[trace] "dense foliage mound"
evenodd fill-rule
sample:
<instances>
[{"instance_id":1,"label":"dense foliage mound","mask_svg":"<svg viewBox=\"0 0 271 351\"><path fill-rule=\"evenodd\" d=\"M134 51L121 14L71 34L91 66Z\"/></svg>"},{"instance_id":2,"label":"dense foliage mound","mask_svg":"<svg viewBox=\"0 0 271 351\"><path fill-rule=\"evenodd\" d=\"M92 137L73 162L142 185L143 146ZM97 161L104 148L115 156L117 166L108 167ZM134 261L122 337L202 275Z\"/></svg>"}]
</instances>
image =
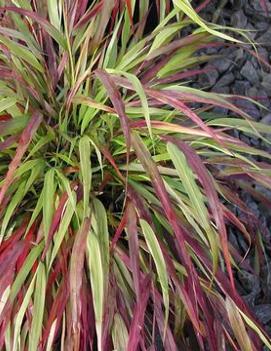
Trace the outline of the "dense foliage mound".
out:
<instances>
[{"instance_id":1,"label":"dense foliage mound","mask_svg":"<svg viewBox=\"0 0 271 351\"><path fill-rule=\"evenodd\" d=\"M8 7L6 1L1 1L0 52L0 241L0 349L8 351L65 350L198 350L261 350L264 344L271 349L270 339L238 293L234 273L243 268L253 274L258 274L265 259L266 230L237 194L242 188L264 204L269 204L256 185L271 188L270 154L252 147L236 137L236 131L269 142L270 127L254 121L234 104L234 97L205 92L189 87L189 80L205 72L200 65L213 58L202 49L222 44L222 38L234 45L244 45L217 26L203 21L187 0L160 0L151 8L148 0L89 1L13 0ZM229 228L245 238L247 252L238 252L228 239ZM211 110L219 105L230 110L232 115L226 117ZM247 253L254 250L255 262L247 259ZM149 26L157 20L157 27Z\"/></svg>"}]
</instances>

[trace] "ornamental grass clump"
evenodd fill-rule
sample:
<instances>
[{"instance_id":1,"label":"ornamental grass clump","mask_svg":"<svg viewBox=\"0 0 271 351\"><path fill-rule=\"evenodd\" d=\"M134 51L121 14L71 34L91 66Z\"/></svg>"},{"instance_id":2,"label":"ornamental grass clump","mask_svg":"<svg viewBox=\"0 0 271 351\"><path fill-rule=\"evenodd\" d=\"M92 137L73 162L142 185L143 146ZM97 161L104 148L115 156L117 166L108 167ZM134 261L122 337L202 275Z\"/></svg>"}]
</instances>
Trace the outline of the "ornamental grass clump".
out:
<instances>
[{"instance_id":1,"label":"ornamental grass clump","mask_svg":"<svg viewBox=\"0 0 271 351\"><path fill-rule=\"evenodd\" d=\"M187 0L159 0L149 16L150 4L147 0L105 1L13 1L1 1L0 52L0 241L0 349L5 351L70 350L128 351L145 350L261 350L264 345L271 350L270 337L237 291L235 277L240 269L258 275L265 260L265 228L237 194L240 188L262 200L256 185L271 188L270 154L247 144L235 136L239 133L262 140L262 145L268 144L271 127L254 121L234 104L234 97L191 88L190 81L205 72L202 64L212 59L203 49L227 40L233 45L244 45L217 26L203 21ZM229 228L243 237L248 252L240 252L228 241ZM229 109L229 117L211 110L218 106ZM254 262L248 258L251 251L255 252Z\"/></svg>"}]
</instances>

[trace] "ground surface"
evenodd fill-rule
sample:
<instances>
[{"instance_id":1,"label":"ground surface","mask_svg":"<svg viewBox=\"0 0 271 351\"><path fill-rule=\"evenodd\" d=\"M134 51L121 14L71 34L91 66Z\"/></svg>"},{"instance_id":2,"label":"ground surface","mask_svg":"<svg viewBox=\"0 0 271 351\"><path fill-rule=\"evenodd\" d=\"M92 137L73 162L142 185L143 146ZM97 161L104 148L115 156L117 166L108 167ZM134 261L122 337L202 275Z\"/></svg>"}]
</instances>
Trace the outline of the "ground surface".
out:
<instances>
[{"instance_id":1,"label":"ground surface","mask_svg":"<svg viewBox=\"0 0 271 351\"><path fill-rule=\"evenodd\" d=\"M217 92L243 95L256 99L265 107L256 107L251 101L237 100L238 104L256 120L271 125L271 70L242 48L225 47L227 48L210 48L208 52L224 56L208 64L213 69L208 73L202 76L196 86L208 88ZM257 47L259 55L270 64L271 60L271 2L268 2L269 14L264 13L257 0L213 0L200 14L209 21L214 21L219 24L250 30L247 35L259 44ZM265 228L264 244L266 251L266 256L259 276L252 275L244 270L237 274L239 285L239 290L269 332L271 331L271 241L270 231L271 227L271 211L264 210L261 204L245 193L241 193L240 197L246 202ZM231 241L241 252L245 252L246 246L242 238L231 231ZM271 147L266 144L262 144L256 139L250 139L240 134L239 137L253 146L261 147L270 152ZM261 192L271 200L271 193L263 188ZM251 250L250 257L252 262L256 252ZM228 111L220 109L218 112L228 113ZM194 1L195 6L203 1Z\"/></svg>"}]
</instances>

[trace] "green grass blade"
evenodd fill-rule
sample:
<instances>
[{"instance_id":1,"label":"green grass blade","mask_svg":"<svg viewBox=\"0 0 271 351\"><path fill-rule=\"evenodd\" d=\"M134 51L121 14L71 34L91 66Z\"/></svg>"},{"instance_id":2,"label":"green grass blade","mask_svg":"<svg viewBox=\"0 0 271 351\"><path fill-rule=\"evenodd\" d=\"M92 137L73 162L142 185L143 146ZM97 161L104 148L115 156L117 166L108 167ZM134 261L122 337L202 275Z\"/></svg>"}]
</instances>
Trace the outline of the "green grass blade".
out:
<instances>
[{"instance_id":1,"label":"green grass blade","mask_svg":"<svg viewBox=\"0 0 271 351\"><path fill-rule=\"evenodd\" d=\"M158 241L151 227L145 220L141 219L140 223L147 245L155 263L159 280L160 285L161 285L164 303L165 311L165 321L164 338L167 327L169 315L169 284L167 271L166 264L164 259L163 254Z\"/></svg>"},{"instance_id":2,"label":"green grass blade","mask_svg":"<svg viewBox=\"0 0 271 351\"><path fill-rule=\"evenodd\" d=\"M91 185L91 176L92 178L91 169L91 163L90 158L91 154L90 149L90 142L88 137L86 136L85 136L80 139L79 143L80 161L80 165L82 180L84 192L84 217L88 216L88 210L89 200Z\"/></svg>"},{"instance_id":3,"label":"green grass blade","mask_svg":"<svg viewBox=\"0 0 271 351\"><path fill-rule=\"evenodd\" d=\"M33 311L33 317L30 330L29 337L29 351L36 351L38 348L39 341L41 337L43 323L43 319L45 306L45 298L46 282L46 278L45 267L43 263L39 263L39 267L38 267L36 280L34 296Z\"/></svg>"},{"instance_id":4,"label":"green grass blade","mask_svg":"<svg viewBox=\"0 0 271 351\"><path fill-rule=\"evenodd\" d=\"M46 240L47 240L52 220L54 212L55 212L55 206L54 202L55 198L55 188L56 188L54 179L55 175L54 169L50 169L46 174L44 179L43 200L43 221L44 233Z\"/></svg>"}]
</instances>

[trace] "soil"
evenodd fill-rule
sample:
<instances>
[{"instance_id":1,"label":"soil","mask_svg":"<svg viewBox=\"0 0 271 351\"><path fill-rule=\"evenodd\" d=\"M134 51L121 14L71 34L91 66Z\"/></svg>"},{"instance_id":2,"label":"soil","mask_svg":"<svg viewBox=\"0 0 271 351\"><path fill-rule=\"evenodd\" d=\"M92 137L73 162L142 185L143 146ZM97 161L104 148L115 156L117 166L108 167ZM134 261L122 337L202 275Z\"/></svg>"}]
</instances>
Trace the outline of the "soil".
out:
<instances>
[{"instance_id":1,"label":"soil","mask_svg":"<svg viewBox=\"0 0 271 351\"><path fill-rule=\"evenodd\" d=\"M258 106L248 100L235 99L237 104L257 121L270 125L271 121L271 69L245 49L240 47L207 48L207 53L221 55L221 57L207 64L207 67L211 68L210 72L201 76L194 86L208 89L212 91L228 94L242 95L256 100L263 106ZM209 4L200 14L204 19L222 25L249 30L246 34L249 38L258 43L257 48L259 56L270 65L271 61L271 1L267 3L269 14L261 8L259 0L212 0ZM271 213L262 207L262 204L255 200L248 193L241 193L240 197L246 202L265 228L265 234L263 240L266 252L263 264L257 276L243 270L237 273L238 287L239 291L269 333L271 336ZM230 239L232 243L241 253L248 247L238 233L230 231ZM269 152L271 151L271 145L262 142L258 139L250 138L239 133L239 137L253 146L259 147ZM263 188L259 188L262 193L271 200L271 192ZM229 111L220 108L216 111L227 115ZM253 261L255 253L252 249L248 258ZM194 0L191 4L195 7L203 2ZM253 50L253 46L247 44L246 48Z\"/></svg>"}]
</instances>

